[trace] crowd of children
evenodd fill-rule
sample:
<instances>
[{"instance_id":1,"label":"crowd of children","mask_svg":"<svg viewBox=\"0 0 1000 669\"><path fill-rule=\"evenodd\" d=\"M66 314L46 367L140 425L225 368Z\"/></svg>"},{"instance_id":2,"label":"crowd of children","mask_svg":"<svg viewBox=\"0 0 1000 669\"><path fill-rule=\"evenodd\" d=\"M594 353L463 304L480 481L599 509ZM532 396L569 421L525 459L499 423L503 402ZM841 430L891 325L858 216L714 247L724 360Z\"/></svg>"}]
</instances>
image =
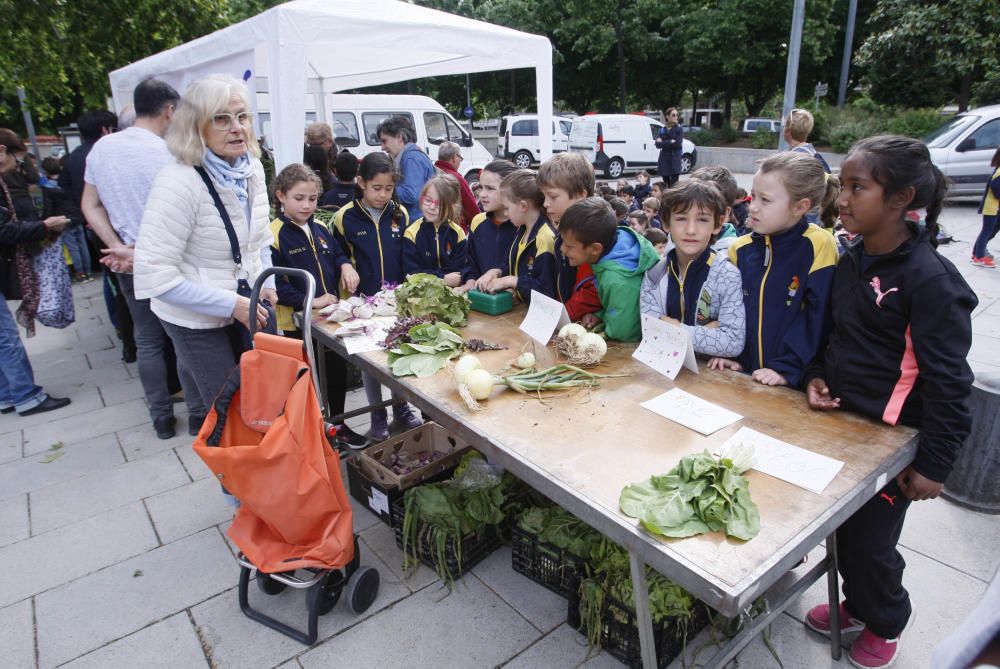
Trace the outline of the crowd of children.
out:
<instances>
[{"instance_id":1,"label":"crowd of children","mask_svg":"<svg viewBox=\"0 0 1000 669\"><path fill-rule=\"evenodd\" d=\"M437 275L457 291L512 292L516 300L530 302L533 291L563 301L571 318L589 328L602 324L609 340L640 341L642 313L683 327L711 369L747 373L761 384L805 389L805 400L814 410L852 409L892 424L905 423L922 429L917 459L838 531L845 598L840 610L848 630L861 631L850 658L860 667L884 667L895 658L911 609L901 578L903 563L896 546L908 502L937 496L971 424L966 404L973 376L965 360L971 343L971 314L978 300L952 264L936 252L936 230L946 183L921 142L886 135L861 141L850 150L837 179L804 139L812 117L797 109L788 124L797 149L761 160L749 198L726 167L706 166L667 190L641 172L635 184L596 185L592 167L579 153L560 153L543 163L536 173L497 159L482 170L476 194L482 209L463 232L459 184L448 174L430 179L419 196L423 217L413 222L393 196L396 174L391 159L379 153L366 156L357 170L353 199L340 205L331 233L310 220L320 194L318 181L303 166L288 166L277 179L282 214L275 222L274 264L306 268L317 277L316 306L353 293L369 295L418 271ZM984 197L985 236L995 232L999 186ZM288 280L278 287L280 305L299 306L304 288ZM828 634L831 612L824 604L808 612L807 626ZM421 421L402 400L393 406L395 419L409 428ZM372 439L384 439L389 434L386 411L373 412ZM381 402L381 388L374 379L364 379L370 402ZM340 383L344 367L331 365L328 376ZM919 225L906 216L918 208L927 212ZM334 413L343 405L343 390L336 386ZM833 236L834 225L842 226L848 239ZM347 430L349 444L364 442ZM975 250L985 259L985 240ZM351 172L337 164L337 175Z\"/></svg>"}]
</instances>

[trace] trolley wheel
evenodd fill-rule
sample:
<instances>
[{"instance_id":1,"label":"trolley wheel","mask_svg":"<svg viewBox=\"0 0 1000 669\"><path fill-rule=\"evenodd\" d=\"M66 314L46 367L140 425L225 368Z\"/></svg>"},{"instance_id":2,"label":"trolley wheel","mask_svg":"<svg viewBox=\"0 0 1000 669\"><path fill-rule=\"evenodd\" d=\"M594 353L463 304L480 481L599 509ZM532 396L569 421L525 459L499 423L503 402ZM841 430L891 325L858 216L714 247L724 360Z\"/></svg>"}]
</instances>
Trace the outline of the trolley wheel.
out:
<instances>
[{"instance_id":1,"label":"trolley wheel","mask_svg":"<svg viewBox=\"0 0 1000 669\"><path fill-rule=\"evenodd\" d=\"M359 567L348 581L346 588L348 602L352 611L356 614L360 614L367 610L374 602L378 593L380 582L379 572L373 567Z\"/></svg>"},{"instance_id":2,"label":"trolley wheel","mask_svg":"<svg viewBox=\"0 0 1000 669\"><path fill-rule=\"evenodd\" d=\"M272 578L270 575L258 570L256 573L256 580L258 588L264 593L271 596L276 595L284 591L287 587L287 585Z\"/></svg>"},{"instance_id":3,"label":"trolley wheel","mask_svg":"<svg viewBox=\"0 0 1000 669\"><path fill-rule=\"evenodd\" d=\"M338 602L343 590L343 576L338 569L330 572L316 584L307 590L306 604L309 611L315 607L319 615L325 615L331 611Z\"/></svg>"}]
</instances>

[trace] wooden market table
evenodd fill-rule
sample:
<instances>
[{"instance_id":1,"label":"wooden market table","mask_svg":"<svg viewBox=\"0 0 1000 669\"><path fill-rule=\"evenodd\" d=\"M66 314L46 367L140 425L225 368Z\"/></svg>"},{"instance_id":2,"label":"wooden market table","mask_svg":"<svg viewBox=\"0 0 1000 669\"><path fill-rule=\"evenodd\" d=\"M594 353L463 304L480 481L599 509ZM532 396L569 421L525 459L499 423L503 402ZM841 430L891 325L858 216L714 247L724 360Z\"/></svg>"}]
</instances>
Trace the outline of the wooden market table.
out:
<instances>
[{"instance_id":1,"label":"wooden market table","mask_svg":"<svg viewBox=\"0 0 1000 669\"><path fill-rule=\"evenodd\" d=\"M644 563L668 577L726 617L745 616L754 600L767 593L769 610L752 620L711 659L708 666L722 667L813 583L826 574L832 613L839 603L835 530L914 458L917 442L914 429L889 426L849 412L817 412L810 410L802 392L762 386L745 374L709 370L702 363L699 376L682 369L675 383L630 357L636 345L612 344L604 363L593 371L631 375L605 380L592 392L543 401L498 387L479 414L467 410L446 371L428 378L394 377L387 367L385 352L359 353L351 361L415 404L424 414L469 442L498 464L629 551L644 667L656 667ZM726 538L721 532L674 540L652 536L618 509L622 487L671 470L683 456L714 448L738 430L742 425L845 463L842 470L820 495L753 470L747 473L752 497L760 509L760 534L746 543ZM707 437L638 406L675 386L745 416L742 420ZM505 344L509 350L477 353L485 368L495 373L516 356L529 337L518 329L524 308L496 317L473 312L462 336ZM344 355L343 343L333 334L338 325L319 322L312 329L320 348L332 348ZM826 558L789 574L808 553L826 540ZM539 367L557 363L555 350L534 345ZM835 620L830 649L835 659L840 657L839 621Z\"/></svg>"}]
</instances>

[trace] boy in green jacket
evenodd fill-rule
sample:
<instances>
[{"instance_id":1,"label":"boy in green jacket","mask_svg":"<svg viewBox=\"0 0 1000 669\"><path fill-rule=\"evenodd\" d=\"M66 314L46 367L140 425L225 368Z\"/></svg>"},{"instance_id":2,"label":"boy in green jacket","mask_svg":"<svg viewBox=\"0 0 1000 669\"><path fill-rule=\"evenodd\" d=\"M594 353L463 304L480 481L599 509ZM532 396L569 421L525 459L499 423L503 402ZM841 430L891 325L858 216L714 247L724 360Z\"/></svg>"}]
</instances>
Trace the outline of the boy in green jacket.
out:
<instances>
[{"instance_id":1,"label":"boy in green jacket","mask_svg":"<svg viewBox=\"0 0 1000 669\"><path fill-rule=\"evenodd\" d=\"M562 252L573 267L589 262L592 267L602 308L583 324L592 328L597 322L604 321L607 339L622 341L639 341L641 337L639 298L644 273L660 261L659 255L651 243L632 229L618 226L613 210L603 198L589 197L573 204L564 213L560 223L560 234L563 240Z\"/></svg>"}]
</instances>

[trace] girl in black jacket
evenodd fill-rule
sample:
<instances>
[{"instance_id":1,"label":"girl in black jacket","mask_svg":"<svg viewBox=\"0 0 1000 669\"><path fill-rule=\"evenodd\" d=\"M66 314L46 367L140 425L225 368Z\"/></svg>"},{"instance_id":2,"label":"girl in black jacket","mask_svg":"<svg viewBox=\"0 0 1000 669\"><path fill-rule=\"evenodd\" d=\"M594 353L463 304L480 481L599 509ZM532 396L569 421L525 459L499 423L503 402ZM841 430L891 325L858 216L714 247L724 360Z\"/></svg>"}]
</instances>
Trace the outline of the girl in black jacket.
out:
<instances>
[{"instance_id":1,"label":"girl in black jacket","mask_svg":"<svg viewBox=\"0 0 1000 669\"><path fill-rule=\"evenodd\" d=\"M955 267L936 251L937 221L946 187L943 175L931 162L928 150L920 141L898 136L879 136L857 142L852 148L839 173L843 188L837 203L846 230L860 236L839 260L834 277L832 303L834 327L828 345L806 373L808 402L814 410L851 409L893 424L901 423L920 428L916 459L836 532L845 599L840 607L842 630L862 632L850 649L850 658L857 667L886 667L898 656L901 635L912 612L907 591L902 586L904 562L896 548L909 502L937 497L971 428L967 403L973 377L966 360L971 344L971 314L978 300ZM820 633L829 634L829 606L814 607L807 615L806 624ZM907 210L927 208L925 229L905 219Z\"/></svg>"}]
</instances>

